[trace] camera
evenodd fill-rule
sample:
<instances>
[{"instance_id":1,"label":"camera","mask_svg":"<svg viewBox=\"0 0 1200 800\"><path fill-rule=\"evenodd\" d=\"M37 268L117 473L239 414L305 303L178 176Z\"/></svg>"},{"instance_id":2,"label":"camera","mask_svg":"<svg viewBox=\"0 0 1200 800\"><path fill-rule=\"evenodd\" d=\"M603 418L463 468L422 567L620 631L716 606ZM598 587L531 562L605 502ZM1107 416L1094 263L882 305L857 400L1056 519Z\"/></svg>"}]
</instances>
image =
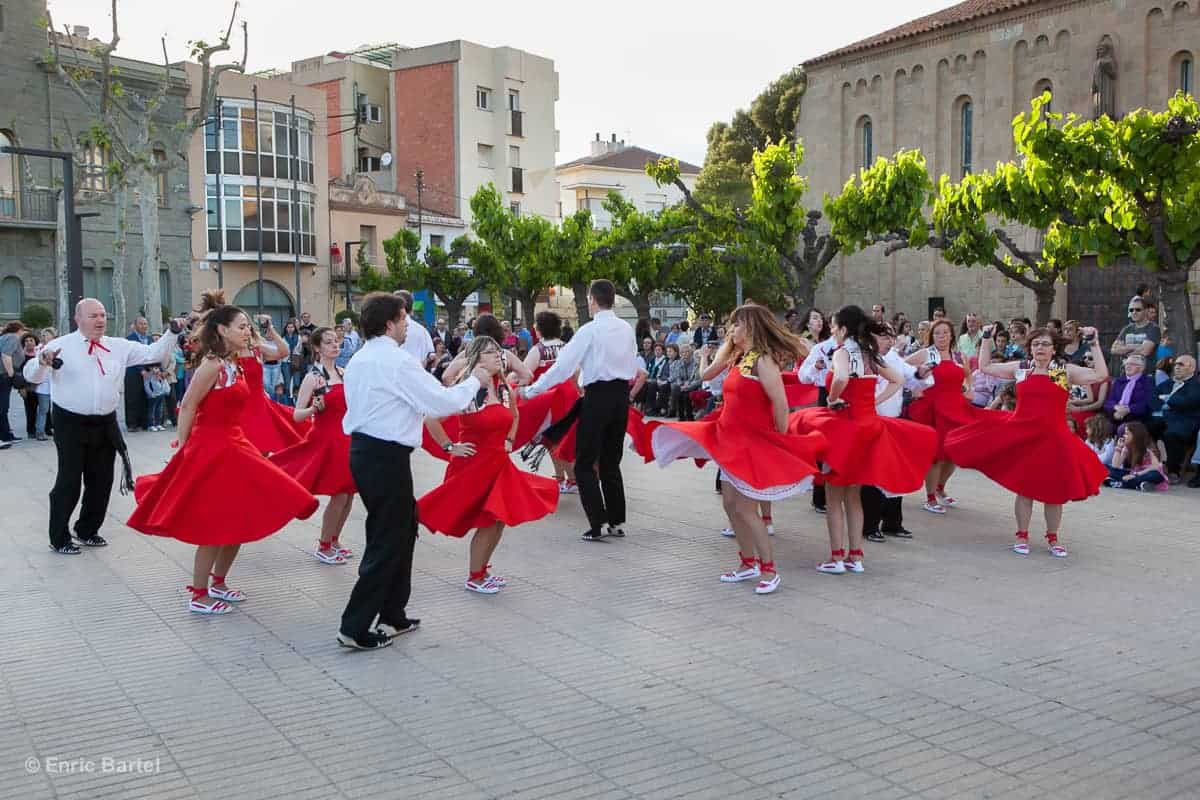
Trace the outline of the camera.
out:
<instances>
[{"instance_id":1,"label":"camera","mask_svg":"<svg viewBox=\"0 0 1200 800\"><path fill-rule=\"evenodd\" d=\"M311 374L323 378L327 381L329 377L322 368L315 365L310 369ZM314 399L322 396L327 393L329 387L326 385L322 385L313 389L313 395Z\"/></svg>"}]
</instances>

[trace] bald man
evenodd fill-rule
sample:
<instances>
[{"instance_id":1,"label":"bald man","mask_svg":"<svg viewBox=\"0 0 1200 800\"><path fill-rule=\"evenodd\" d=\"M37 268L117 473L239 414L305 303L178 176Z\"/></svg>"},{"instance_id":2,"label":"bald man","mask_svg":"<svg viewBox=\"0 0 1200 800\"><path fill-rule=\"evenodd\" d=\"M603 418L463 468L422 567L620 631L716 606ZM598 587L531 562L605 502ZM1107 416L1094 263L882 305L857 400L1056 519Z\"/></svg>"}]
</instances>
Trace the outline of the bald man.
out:
<instances>
[{"instance_id":1,"label":"bald man","mask_svg":"<svg viewBox=\"0 0 1200 800\"><path fill-rule=\"evenodd\" d=\"M132 470L115 413L127 368L162 362L173 350L176 338L166 330L155 345L105 335L107 324L106 309L97 299L85 298L75 308L76 331L49 341L39 352L37 359L28 359L22 372L30 383L50 382L54 433L58 464L56 482L50 493L49 537L51 550L67 556L81 553L70 537L69 523L80 496L81 479L83 488L82 509L74 527L76 538L87 547L102 547L108 542L98 533L105 517L113 484L115 455L120 454L124 465L122 491L132 491Z\"/></svg>"}]
</instances>

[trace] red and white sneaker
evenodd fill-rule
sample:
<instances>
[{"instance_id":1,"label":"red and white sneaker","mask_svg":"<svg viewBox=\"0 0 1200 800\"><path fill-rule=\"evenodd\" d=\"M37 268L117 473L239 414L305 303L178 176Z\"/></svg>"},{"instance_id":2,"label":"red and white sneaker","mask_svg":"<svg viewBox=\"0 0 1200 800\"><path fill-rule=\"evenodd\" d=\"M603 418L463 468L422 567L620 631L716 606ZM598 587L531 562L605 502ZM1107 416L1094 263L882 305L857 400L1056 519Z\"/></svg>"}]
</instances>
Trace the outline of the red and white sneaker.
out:
<instances>
[{"instance_id":1,"label":"red and white sneaker","mask_svg":"<svg viewBox=\"0 0 1200 800\"><path fill-rule=\"evenodd\" d=\"M847 573L861 574L865 572L865 567L863 563L864 552L860 550L850 550L848 554L849 558L843 562Z\"/></svg>"},{"instance_id":2,"label":"red and white sneaker","mask_svg":"<svg viewBox=\"0 0 1200 800\"><path fill-rule=\"evenodd\" d=\"M1016 554L1024 556L1029 554L1030 552L1029 546L1027 538L1020 538L1013 544L1012 549Z\"/></svg>"},{"instance_id":3,"label":"red and white sneaker","mask_svg":"<svg viewBox=\"0 0 1200 800\"><path fill-rule=\"evenodd\" d=\"M741 563L741 567L734 571L723 573L720 577L721 582L734 583L755 579L761 577L761 570L757 558L751 557L747 558L739 552Z\"/></svg>"},{"instance_id":4,"label":"red and white sneaker","mask_svg":"<svg viewBox=\"0 0 1200 800\"><path fill-rule=\"evenodd\" d=\"M955 498L947 495L939 491L938 496L938 503L944 507L948 508L952 508L956 506L958 502Z\"/></svg>"},{"instance_id":5,"label":"red and white sneaker","mask_svg":"<svg viewBox=\"0 0 1200 800\"><path fill-rule=\"evenodd\" d=\"M190 612L208 615L223 615L231 612L234 608L227 602L204 602L208 597L213 597L207 588L196 588L188 585L187 589L191 594L188 607Z\"/></svg>"},{"instance_id":6,"label":"red and white sneaker","mask_svg":"<svg viewBox=\"0 0 1200 800\"><path fill-rule=\"evenodd\" d=\"M336 565L346 564L346 560L337 550L331 547L324 549L318 546L313 552L313 556L319 561L325 564Z\"/></svg>"},{"instance_id":7,"label":"red and white sneaker","mask_svg":"<svg viewBox=\"0 0 1200 800\"><path fill-rule=\"evenodd\" d=\"M772 576L768 579L760 580L755 589L755 593L760 595L772 593L777 590L781 582L781 578L774 568L774 561L769 562L762 562L761 567L762 573Z\"/></svg>"},{"instance_id":8,"label":"red and white sneaker","mask_svg":"<svg viewBox=\"0 0 1200 800\"><path fill-rule=\"evenodd\" d=\"M560 494L579 494L578 484L575 481L565 480L559 483Z\"/></svg>"},{"instance_id":9,"label":"red and white sneaker","mask_svg":"<svg viewBox=\"0 0 1200 800\"><path fill-rule=\"evenodd\" d=\"M353 551L349 548L342 544L341 544L339 540L335 538L331 542L333 549L344 559L351 559L354 555Z\"/></svg>"},{"instance_id":10,"label":"red and white sneaker","mask_svg":"<svg viewBox=\"0 0 1200 800\"><path fill-rule=\"evenodd\" d=\"M947 509L937 501L931 501L927 500L922 507L925 511L936 514L943 514L947 513Z\"/></svg>"}]
</instances>

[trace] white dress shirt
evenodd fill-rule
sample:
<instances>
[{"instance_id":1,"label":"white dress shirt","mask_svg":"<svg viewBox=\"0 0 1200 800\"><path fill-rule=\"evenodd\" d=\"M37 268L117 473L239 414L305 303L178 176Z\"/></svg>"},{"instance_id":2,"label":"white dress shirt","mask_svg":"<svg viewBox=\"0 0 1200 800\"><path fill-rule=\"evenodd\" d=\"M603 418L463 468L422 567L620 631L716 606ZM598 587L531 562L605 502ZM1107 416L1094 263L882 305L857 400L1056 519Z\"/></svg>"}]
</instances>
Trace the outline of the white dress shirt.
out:
<instances>
[{"instance_id":1,"label":"white dress shirt","mask_svg":"<svg viewBox=\"0 0 1200 800\"><path fill-rule=\"evenodd\" d=\"M433 353L435 348L431 336L425 327L410 316L407 325L405 342L400 346L403 350L413 356L421 367L425 368L429 355Z\"/></svg>"},{"instance_id":2,"label":"white dress shirt","mask_svg":"<svg viewBox=\"0 0 1200 800\"><path fill-rule=\"evenodd\" d=\"M837 346L836 339L831 336L813 346L798 371L799 380L803 383L825 388L826 378L832 367L832 355ZM817 361L824 361L823 366L817 367Z\"/></svg>"},{"instance_id":3,"label":"white dress shirt","mask_svg":"<svg viewBox=\"0 0 1200 800\"><path fill-rule=\"evenodd\" d=\"M899 373L903 382L903 388L911 389L924 386L926 382L917 378L917 368L906 363L894 346L882 359L885 365ZM880 416L891 417L900 417L903 407L903 390L895 392L890 398L882 403L877 403L877 412ZM890 385L888 379L879 376L876 391L877 397Z\"/></svg>"},{"instance_id":4,"label":"white dress shirt","mask_svg":"<svg viewBox=\"0 0 1200 800\"><path fill-rule=\"evenodd\" d=\"M70 412L83 415L106 415L116 411L127 368L145 364L158 364L174 350L176 336L167 331L156 343L149 345L126 339L107 336L102 336L94 346L80 332L76 331L51 340L43 349L58 350L64 366L57 370L42 365L38 359L27 360L22 373L29 383L49 382L54 404Z\"/></svg>"},{"instance_id":5,"label":"white dress shirt","mask_svg":"<svg viewBox=\"0 0 1200 800\"><path fill-rule=\"evenodd\" d=\"M368 340L348 364L343 379L347 410L343 420L343 429L346 434L361 433L377 439L395 442L415 449L421 445L424 416L443 417L463 411L474 399L480 388L479 380L472 375L453 387L444 387L390 337L380 336Z\"/></svg>"},{"instance_id":6,"label":"white dress shirt","mask_svg":"<svg viewBox=\"0 0 1200 800\"><path fill-rule=\"evenodd\" d=\"M577 369L581 369L581 384L585 387L595 382L615 380L633 381L638 372L636 339L633 328L608 309L598 311L592 320L581 327L567 344L560 350L556 361L535 383L525 389L525 396L531 398L548 390L569 379Z\"/></svg>"}]
</instances>

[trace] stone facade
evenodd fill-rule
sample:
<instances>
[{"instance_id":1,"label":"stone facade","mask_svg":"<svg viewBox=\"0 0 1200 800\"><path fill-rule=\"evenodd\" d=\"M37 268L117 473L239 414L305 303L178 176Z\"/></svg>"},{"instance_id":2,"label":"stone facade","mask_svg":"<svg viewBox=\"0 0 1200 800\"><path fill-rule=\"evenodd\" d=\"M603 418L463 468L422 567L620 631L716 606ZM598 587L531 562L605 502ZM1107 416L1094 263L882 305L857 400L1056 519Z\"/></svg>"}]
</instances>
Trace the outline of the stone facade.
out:
<instances>
[{"instance_id":1,"label":"stone facade","mask_svg":"<svg viewBox=\"0 0 1200 800\"><path fill-rule=\"evenodd\" d=\"M20 145L52 149L71 149L71 138L88 129L95 121L85 106L44 64L48 36L37 20L46 16L45 0L16 0L4 3L4 19L0 34L0 94L3 98L0 128ZM52 221L21 219L19 212L16 219L0 217L0 279L15 278L22 282L23 305L38 304L55 311L54 245L55 227ZM159 276L167 278L158 301L148 305L169 304L172 314L186 308L191 294L189 246L190 227L186 166L165 176L166 195L160 210L161 259ZM114 249L114 207L111 194L102 190L77 193L77 212L100 214L82 221L85 294L96 294L111 308ZM139 281L142 257L139 216L132 189L128 211L127 272L123 293L130 317L146 305L140 296ZM42 158L19 158L16 165L19 189L25 197L52 196L61 183L61 167ZM161 66L114 58L128 91L152 91L161 73ZM185 87L181 85L171 91L159 113L161 126L172 125L184 116ZM122 332L127 320L115 320L109 331ZM83 47L86 36L72 38Z\"/></svg>"},{"instance_id":2,"label":"stone facade","mask_svg":"<svg viewBox=\"0 0 1200 800\"><path fill-rule=\"evenodd\" d=\"M1195 0L1011 0L980 4L973 0L903 27L805 63L809 81L797 130L806 147L805 172L810 181L809 202L815 205L825 193L836 194L867 157L889 155L902 148L923 150L934 178L945 173L959 179L965 166L978 171L1015 156L1010 121L1046 88L1052 92L1052 110L1092 115L1092 86L1098 46L1105 35L1112 39L1117 66L1115 101L1118 114L1141 106L1160 110L1179 87L1200 43L1200 3ZM957 320L968 310L1006 319L1017 314L1034 317L1034 296L989 268L962 269L946 263L935 250L884 255L879 247L831 262L817 297L820 307L881 302L918 319L926 319L931 298L944 298L948 313ZM1057 317L1068 314L1067 286L1061 289L1055 310Z\"/></svg>"}]
</instances>

